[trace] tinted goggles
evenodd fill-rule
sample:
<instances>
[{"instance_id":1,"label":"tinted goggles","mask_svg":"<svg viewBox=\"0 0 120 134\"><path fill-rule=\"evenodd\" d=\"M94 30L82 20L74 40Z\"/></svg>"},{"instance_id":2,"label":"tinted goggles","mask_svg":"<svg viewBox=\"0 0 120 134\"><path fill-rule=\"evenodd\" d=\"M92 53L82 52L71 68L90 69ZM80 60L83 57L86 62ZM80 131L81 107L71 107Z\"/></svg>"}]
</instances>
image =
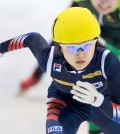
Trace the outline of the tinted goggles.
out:
<instances>
[{"instance_id":1,"label":"tinted goggles","mask_svg":"<svg viewBox=\"0 0 120 134\"><path fill-rule=\"evenodd\" d=\"M70 44L66 45L68 44L63 45L65 44L61 44L59 45L63 48L65 48L70 52L75 54L80 51L80 50L84 52L88 51L91 45L94 44L95 45L97 41L97 39L94 40L89 42L87 42L83 44L78 45Z\"/></svg>"}]
</instances>

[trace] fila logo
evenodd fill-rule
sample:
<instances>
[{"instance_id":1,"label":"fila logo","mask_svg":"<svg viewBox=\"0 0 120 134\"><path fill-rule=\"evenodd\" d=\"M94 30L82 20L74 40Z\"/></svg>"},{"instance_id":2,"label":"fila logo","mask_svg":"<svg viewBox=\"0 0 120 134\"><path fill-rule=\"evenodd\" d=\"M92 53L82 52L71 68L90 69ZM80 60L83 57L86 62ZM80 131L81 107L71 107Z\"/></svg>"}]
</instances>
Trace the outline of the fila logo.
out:
<instances>
[{"instance_id":1,"label":"fila logo","mask_svg":"<svg viewBox=\"0 0 120 134\"><path fill-rule=\"evenodd\" d=\"M56 131L63 131L63 127L61 126L53 126L49 128L48 129L48 133L50 133Z\"/></svg>"},{"instance_id":2,"label":"fila logo","mask_svg":"<svg viewBox=\"0 0 120 134\"><path fill-rule=\"evenodd\" d=\"M91 84L96 88L96 89L102 87L103 85L102 81L94 83Z\"/></svg>"},{"instance_id":3,"label":"fila logo","mask_svg":"<svg viewBox=\"0 0 120 134\"><path fill-rule=\"evenodd\" d=\"M59 72L61 72L61 64L54 63L53 70Z\"/></svg>"}]
</instances>

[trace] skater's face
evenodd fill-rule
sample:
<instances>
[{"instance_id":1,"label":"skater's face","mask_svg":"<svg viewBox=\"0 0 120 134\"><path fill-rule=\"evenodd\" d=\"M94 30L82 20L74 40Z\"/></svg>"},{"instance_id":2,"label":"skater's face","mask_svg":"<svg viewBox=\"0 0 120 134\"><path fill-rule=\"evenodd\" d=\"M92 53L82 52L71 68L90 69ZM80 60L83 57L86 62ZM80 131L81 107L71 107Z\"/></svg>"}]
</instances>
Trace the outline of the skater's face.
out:
<instances>
[{"instance_id":1,"label":"skater's face","mask_svg":"<svg viewBox=\"0 0 120 134\"><path fill-rule=\"evenodd\" d=\"M114 7L115 8L118 1L119 0L92 0L92 3L96 10L100 13L104 15L108 14L113 11Z\"/></svg>"},{"instance_id":2,"label":"skater's face","mask_svg":"<svg viewBox=\"0 0 120 134\"><path fill-rule=\"evenodd\" d=\"M72 66L77 70L81 70L85 68L90 62L92 59L94 54L95 46L97 40L87 40L89 41L82 42L71 44L60 44L62 53L63 53L64 57L68 63Z\"/></svg>"}]
</instances>

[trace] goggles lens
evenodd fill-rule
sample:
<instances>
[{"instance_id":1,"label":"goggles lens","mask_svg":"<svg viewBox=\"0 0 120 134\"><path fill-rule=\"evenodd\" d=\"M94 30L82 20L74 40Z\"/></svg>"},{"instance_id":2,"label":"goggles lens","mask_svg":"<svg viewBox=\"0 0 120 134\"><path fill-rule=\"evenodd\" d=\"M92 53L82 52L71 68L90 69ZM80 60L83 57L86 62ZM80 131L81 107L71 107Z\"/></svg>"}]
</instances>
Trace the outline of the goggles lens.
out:
<instances>
[{"instance_id":1,"label":"goggles lens","mask_svg":"<svg viewBox=\"0 0 120 134\"><path fill-rule=\"evenodd\" d=\"M75 54L80 51L80 50L84 52L88 51L91 45L94 44L95 45L97 41L98 40L95 40L88 42L84 44L78 45L73 45L75 44L71 45L73 44L65 45L61 44L59 45L63 48L67 48L68 51Z\"/></svg>"}]
</instances>

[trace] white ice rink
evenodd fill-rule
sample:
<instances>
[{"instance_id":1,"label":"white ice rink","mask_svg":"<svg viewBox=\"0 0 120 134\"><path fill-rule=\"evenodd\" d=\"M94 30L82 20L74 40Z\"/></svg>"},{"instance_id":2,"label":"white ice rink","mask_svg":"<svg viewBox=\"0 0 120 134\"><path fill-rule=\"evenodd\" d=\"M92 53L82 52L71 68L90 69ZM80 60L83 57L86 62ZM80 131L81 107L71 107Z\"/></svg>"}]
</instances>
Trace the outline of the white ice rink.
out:
<instances>
[{"instance_id":1,"label":"white ice rink","mask_svg":"<svg viewBox=\"0 0 120 134\"><path fill-rule=\"evenodd\" d=\"M44 75L43 81L38 83L38 84L23 96L18 98L14 95L19 91L19 87L20 81L28 77L33 71L37 65L36 60L28 48L19 50L13 52L7 53L0 59L0 134L45 134L45 127L46 105L47 88L52 80L48 77ZM1 0L0 3L0 42L25 33L30 32L38 32L42 34L49 43L51 36L51 26L54 19L59 12L69 6L72 0ZM87 134L87 129L86 124L82 125L78 134Z\"/></svg>"}]
</instances>

